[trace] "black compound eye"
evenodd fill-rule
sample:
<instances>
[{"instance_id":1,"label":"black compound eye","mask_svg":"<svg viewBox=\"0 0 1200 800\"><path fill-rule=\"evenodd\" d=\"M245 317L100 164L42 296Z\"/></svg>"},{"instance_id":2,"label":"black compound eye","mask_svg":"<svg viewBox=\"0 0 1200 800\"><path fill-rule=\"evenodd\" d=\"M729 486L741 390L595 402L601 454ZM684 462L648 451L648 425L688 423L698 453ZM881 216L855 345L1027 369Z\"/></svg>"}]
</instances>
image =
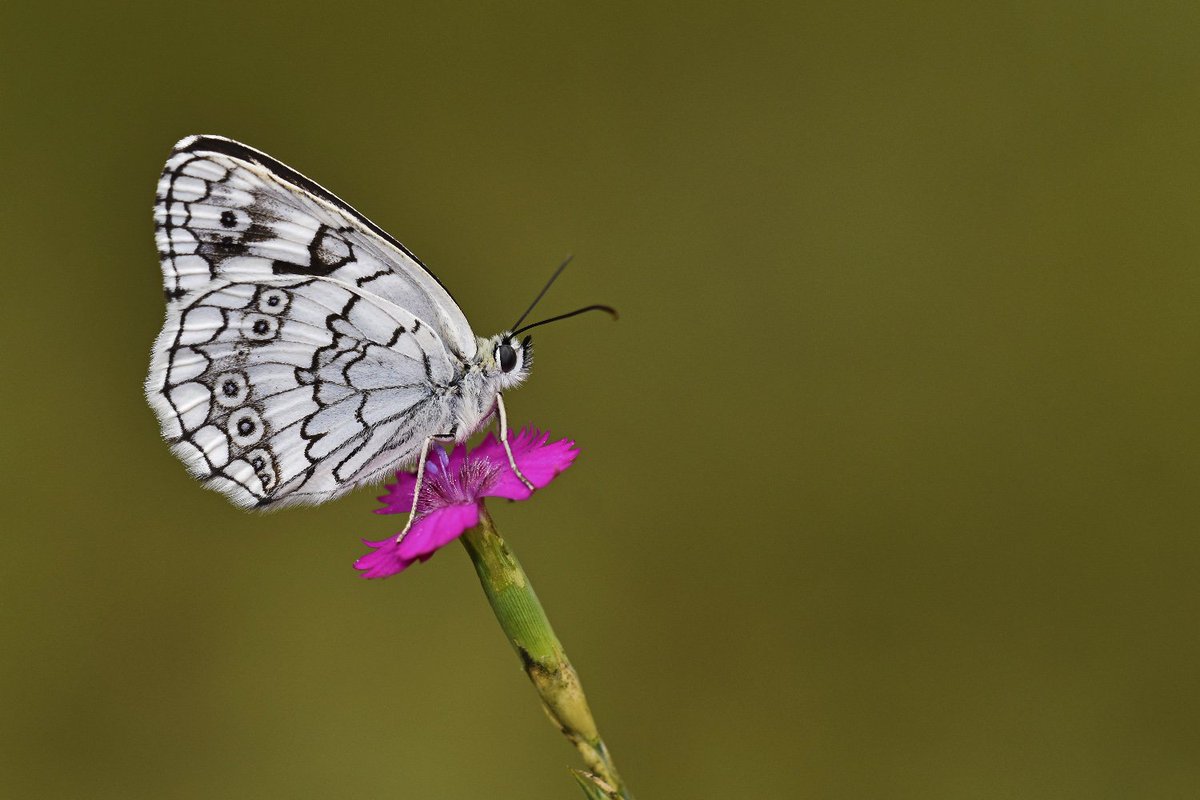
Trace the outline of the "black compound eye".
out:
<instances>
[{"instance_id":1,"label":"black compound eye","mask_svg":"<svg viewBox=\"0 0 1200 800\"><path fill-rule=\"evenodd\" d=\"M510 345L506 343L500 345L497 349L497 357L502 371L506 373L511 371L516 367L517 359L515 349Z\"/></svg>"}]
</instances>

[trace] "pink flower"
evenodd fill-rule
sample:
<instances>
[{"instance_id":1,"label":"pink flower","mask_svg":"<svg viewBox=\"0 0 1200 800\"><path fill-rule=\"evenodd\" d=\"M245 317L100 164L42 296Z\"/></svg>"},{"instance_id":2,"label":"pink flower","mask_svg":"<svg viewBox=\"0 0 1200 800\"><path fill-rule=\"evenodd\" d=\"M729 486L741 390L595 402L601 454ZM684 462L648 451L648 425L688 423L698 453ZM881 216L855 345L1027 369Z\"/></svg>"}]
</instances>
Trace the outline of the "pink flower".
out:
<instances>
[{"instance_id":1,"label":"pink flower","mask_svg":"<svg viewBox=\"0 0 1200 800\"><path fill-rule=\"evenodd\" d=\"M435 448L427 462L415 521L400 543L393 537L377 542L363 541L375 550L356 560L355 568L363 571L365 579L385 577L401 572L415 562L428 560L434 552L478 523L484 497L525 500L532 494L511 469L503 445L490 434L479 446L468 452L465 445L459 443L449 455L443 448ZM573 441L564 439L548 444L549 434L533 429L523 429L510 439L510 446L519 469L536 488L545 487L579 455ZM396 483L386 485L388 493L378 498L384 505L374 513L385 514L408 513L411 508L416 479L415 472L397 472Z\"/></svg>"}]
</instances>

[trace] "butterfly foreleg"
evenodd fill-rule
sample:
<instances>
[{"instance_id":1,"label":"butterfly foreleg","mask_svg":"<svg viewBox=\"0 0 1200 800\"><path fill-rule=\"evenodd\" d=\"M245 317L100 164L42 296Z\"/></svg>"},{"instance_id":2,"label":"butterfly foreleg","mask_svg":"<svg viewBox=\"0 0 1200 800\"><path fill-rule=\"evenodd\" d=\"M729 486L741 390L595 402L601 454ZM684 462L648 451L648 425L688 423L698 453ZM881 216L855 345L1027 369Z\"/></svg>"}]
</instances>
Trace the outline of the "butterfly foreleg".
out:
<instances>
[{"instance_id":1,"label":"butterfly foreleg","mask_svg":"<svg viewBox=\"0 0 1200 800\"><path fill-rule=\"evenodd\" d=\"M508 440L508 430L506 410L502 397L502 393L497 392L496 397L500 431L500 439L507 456L510 467L514 473L531 492L535 491L535 487L523 474L518 468Z\"/></svg>"},{"instance_id":2,"label":"butterfly foreleg","mask_svg":"<svg viewBox=\"0 0 1200 800\"><path fill-rule=\"evenodd\" d=\"M417 516L417 507L420 493L423 483L426 463L431 445L435 441L455 441L455 434L451 433L431 435L424 440L421 450L418 465L412 505L408 519L403 529L396 538L397 544L401 542L410 530Z\"/></svg>"}]
</instances>

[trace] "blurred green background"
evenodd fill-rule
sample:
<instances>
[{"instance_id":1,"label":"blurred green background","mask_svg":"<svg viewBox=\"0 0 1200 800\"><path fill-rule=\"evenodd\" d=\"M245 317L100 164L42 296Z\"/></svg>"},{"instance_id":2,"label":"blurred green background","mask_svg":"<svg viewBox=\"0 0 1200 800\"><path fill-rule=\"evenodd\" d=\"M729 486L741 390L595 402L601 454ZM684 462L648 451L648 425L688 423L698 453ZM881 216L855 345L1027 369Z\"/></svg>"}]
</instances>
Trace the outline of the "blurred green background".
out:
<instances>
[{"instance_id":1,"label":"blurred green background","mask_svg":"<svg viewBox=\"0 0 1200 800\"><path fill-rule=\"evenodd\" d=\"M854 4L125 4L118 6L16 2L1 11L2 114L4 533L0 540L0 796L17 798L250 797L572 798L580 795L565 770L577 757L547 724L457 545L399 578L365 583L350 569L364 538L384 538L400 522L375 515L372 489L319 508L251 516L193 482L163 444L140 387L164 310L149 207L170 146L187 133L220 133L249 143L311 175L393 232L440 274L480 333L507 326L566 252L577 260L541 307L546 314L597 301L619 306L623 319L583 318L538 332L534 378L507 398L514 417L578 439L584 456L535 502L493 507L582 675L602 730L638 798L1159 798L1200 796L1199 545L1200 9L1194 3Z\"/></svg>"}]
</instances>

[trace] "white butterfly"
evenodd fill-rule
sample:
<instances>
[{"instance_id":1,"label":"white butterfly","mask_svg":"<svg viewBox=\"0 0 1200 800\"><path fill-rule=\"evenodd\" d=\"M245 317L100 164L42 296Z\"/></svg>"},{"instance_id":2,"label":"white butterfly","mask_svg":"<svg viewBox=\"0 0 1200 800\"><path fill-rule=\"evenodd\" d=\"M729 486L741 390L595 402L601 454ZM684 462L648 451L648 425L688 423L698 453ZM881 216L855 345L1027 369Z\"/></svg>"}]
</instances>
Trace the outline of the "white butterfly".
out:
<instances>
[{"instance_id":1,"label":"white butterfly","mask_svg":"<svg viewBox=\"0 0 1200 800\"><path fill-rule=\"evenodd\" d=\"M420 480L430 442L437 439L464 441L499 411L501 436L507 450L507 425L501 393L526 379L532 360L531 339L510 330L488 338L476 337L454 299L431 272L399 242L320 185L257 150L220 136L191 136L177 143L159 182L155 209L156 235L168 304L165 324L155 343L145 390L170 445L192 474L242 507L321 503L417 462Z\"/></svg>"}]
</instances>

